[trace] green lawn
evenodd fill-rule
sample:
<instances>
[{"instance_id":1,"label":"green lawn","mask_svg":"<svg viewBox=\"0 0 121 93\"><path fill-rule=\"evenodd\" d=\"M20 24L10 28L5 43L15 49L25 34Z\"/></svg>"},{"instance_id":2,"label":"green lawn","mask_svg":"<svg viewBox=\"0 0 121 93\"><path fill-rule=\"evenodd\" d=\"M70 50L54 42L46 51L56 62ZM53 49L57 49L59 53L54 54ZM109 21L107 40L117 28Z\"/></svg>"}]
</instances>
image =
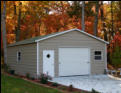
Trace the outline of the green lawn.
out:
<instances>
[{"instance_id":1,"label":"green lawn","mask_svg":"<svg viewBox=\"0 0 121 93\"><path fill-rule=\"evenodd\" d=\"M21 79L20 78L16 78L3 74L1 74L1 93L62 93L57 90L55 89L46 88L32 83Z\"/></svg>"}]
</instances>

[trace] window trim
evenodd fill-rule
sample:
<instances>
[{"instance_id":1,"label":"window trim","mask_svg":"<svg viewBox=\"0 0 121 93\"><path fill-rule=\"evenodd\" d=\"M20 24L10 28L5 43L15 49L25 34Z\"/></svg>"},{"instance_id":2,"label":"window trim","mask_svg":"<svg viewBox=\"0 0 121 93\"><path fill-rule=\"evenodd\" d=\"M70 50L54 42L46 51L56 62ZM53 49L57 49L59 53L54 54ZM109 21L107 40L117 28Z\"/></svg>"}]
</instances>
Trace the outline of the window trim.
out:
<instances>
[{"instance_id":1,"label":"window trim","mask_svg":"<svg viewBox=\"0 0 121 93\"><path fill-rule=\"evenodd\" d=\"M94 52L94 61L103 61L103 51L102 50L94 50L93 54ZM95 53L96 51L100 51L101 53L101 55L95 55ZM101 56L101 59L95 59L95 56Z\"/></svg>"},{"instance_id":2,"label":"window trim","mask_svg":"<svg viewBox=\"0 0 121 93\"><path fill-rule=\"evenodd\" d=\"M18 51L17 52L17 62L20 62L21 60L21 51ZM20 52L20 60L18 59L19 57L19 52Z\"/></svg>"}]
</instances>

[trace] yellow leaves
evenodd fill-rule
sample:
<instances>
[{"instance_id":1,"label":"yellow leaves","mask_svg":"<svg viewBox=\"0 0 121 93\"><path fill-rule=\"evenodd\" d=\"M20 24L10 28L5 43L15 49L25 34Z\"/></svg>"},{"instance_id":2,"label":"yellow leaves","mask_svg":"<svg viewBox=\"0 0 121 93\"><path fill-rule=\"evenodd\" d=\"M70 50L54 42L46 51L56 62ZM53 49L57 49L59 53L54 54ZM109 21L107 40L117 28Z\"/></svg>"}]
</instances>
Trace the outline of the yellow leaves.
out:
<instances>
[{"instance_id":1,"label":"yellow leaves","mask_svg":"<svg viewBox=\"0 0 121 93\"><path fill-rule=\"evenodd\" d=\"M23 6L26 5L28 5L29 1L21 1Z\"/></svg>"},{"instance_id":2,"label":"yellow leaves","mask_svg":"<svg viewBox=\"0 0 121 93\"><path fill-rule=\"evenodd\" d=\"M65 30L74 28L78 28L81 29L81 17L77 17L77 15L72 17L69 17L67 13L67 11L71 5L71 4L66 1L8 1L7 4L7 11L6 22L7 34L13 34L16 31L14 31L17 24L18 12L19 8L19 4L20 2L22 3L21 8L22 15L21 16L21 40L28 38L34 37L38 35L45 35L51 33ZM88 14L90 15L85 15L85 28L86 32L91 33L92 35L93 31L93 27L94 19L93 14ZM110 23L110 19L111 19L110 13L108 13L110 9L110 6L106 4L105 3L103 7L104 9L104 16L106 17L106 21L104 21L108 24ZM118 29L121 30L120 25L121 27L121 22L117 21L116 20L115 24ZM11 39L12 38L16 36L9 35L8 38L8 40L10 37L10 40L7 41L9 42L13 42L11 40L15 41L13 40L15 39ZM102 26L101 24L102 24L100 20L99 21L98 30L100 30ZM16 6L16 15L14 15L14 3ZM92 10L94 13L95 11L95 5L93 5ZM104 34L103 32L99 32L99 33L102 38ZM86 8L88 11L89 6L85 6L85 10ZM89 1L84 2L88 4L89 4ZM105 15L108 14L110 15ZM72 11L71 9L70 11ZM49 15L48 13L49 11ZM92 13L91 11L90 13ZM1 7L2 9L2 6ZM100 18L100 15L99 16ZM38 25L35 25L36 24Z\"/></svg>"},{"instance_id":3,"label":"yellow leaves","mask_svg":"<svg viewBox=\"0 0 121 93\"><path fill-rule=\"evenodd\" d=\"M14 43L15 41L15 34L7 34L7 38L9 38L7 40L8 44Z\"/></svg>"},{"instance_id":4,"label":"yellow leaves","mask_svg":"<svg viewBox=\"0 0 121 93\"><path fill-rule=\"evenodd\" d=\"M21 10L22 12L26 12L27 10L24 6Z\"/></svg>"}]
</instances>

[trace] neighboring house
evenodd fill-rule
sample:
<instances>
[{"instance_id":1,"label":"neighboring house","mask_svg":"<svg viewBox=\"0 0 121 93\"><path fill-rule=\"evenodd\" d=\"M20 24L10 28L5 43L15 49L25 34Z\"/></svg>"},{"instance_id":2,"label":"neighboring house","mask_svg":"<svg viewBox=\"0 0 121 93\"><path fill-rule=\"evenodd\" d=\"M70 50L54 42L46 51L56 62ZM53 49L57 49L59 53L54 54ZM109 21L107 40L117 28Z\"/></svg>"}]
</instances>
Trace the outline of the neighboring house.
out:
<instances>
[{"instance_id":1,"label":"neighboring house","mask_svg":"<svg viewBox=\"0 0 121 93\"><path fill-rule=\"evenodd\" d=\"M8 56L7 63L11 68L15 70L15 73L22 75L26 75L26 73L30 73L31 76L37 78L35 77L40 76L41 73L47 73L53 77L63 76L82 75L83 75L104 74L104 70L107 69L107 44L109 43L99 38L85 32L78 29L70 29L72 30L62 31L64 32L59 32L52 34L44 36L41 36L25 40L17 42L13 44L8 45Z\"/></svg>"}]
</instances>

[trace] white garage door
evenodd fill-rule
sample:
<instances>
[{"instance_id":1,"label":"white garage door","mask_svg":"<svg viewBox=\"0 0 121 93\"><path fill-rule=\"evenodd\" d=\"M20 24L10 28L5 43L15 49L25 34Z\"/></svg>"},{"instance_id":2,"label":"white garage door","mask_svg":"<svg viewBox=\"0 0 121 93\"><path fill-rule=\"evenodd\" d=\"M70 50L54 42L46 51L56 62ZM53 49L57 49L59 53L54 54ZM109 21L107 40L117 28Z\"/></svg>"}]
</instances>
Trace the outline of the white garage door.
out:
<instances>
[{"instance_id":1,"label":"white garage door","mask_svg":"<svg viewBox=\"0 0 121 93\"><path fill-rule=\"evenodd\" d=\"M88 48L59 48L59 76L63 76L76 75L86 75L90 73L90 52Z\"/></svg>"}]
</instances>

